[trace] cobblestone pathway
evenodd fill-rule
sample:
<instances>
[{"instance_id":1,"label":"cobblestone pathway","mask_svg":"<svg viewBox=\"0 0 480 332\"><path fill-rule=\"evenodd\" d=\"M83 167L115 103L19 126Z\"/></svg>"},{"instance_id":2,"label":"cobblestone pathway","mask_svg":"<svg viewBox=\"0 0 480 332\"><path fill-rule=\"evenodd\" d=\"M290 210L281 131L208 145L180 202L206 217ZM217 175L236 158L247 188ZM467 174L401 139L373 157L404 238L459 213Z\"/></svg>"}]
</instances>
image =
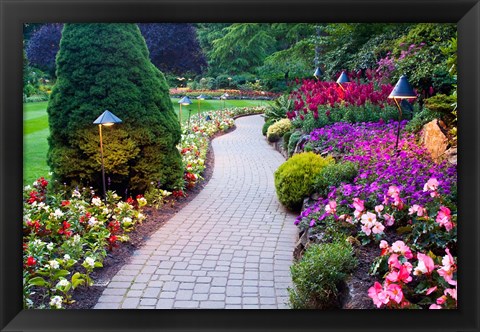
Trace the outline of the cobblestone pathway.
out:
<instances>
[{"instance_id":1,"label":"cobblestone pathway","mask_svg":"<svg viewBox=\"0 0 480 332\"><path fill-rule=\"evenodd\" d=\"M139 249L110 282L94 308L142 308L149 309L194 308L287 308L287 287L292 284L289 272L295 240L296 228L293 224L295 215L288 213L278 202L274 188L273 173L285 159L267 143L261 132L263 121L260 115L241 117L236 120L237 129L231 133L217 138L212 143L215 155L215 168L211 179L202 192L159 230Z\"/></svg>"}]
</instances>

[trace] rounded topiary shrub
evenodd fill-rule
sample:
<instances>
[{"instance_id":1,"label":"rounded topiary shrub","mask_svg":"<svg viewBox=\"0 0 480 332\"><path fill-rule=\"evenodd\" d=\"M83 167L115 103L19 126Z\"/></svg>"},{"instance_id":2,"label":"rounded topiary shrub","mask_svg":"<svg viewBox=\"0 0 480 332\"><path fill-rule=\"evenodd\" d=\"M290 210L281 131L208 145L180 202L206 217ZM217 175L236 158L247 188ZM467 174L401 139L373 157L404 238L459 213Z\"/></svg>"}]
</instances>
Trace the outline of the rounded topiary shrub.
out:
<instances>
[{"instance_id":1,"label":"rounded topiary shrub","mask_svg":"<svg viewBox=\"0 0 480 332\"><path fill-rule=\"evenodd\" d=\"M99 128L92 122L107 109L122 120L121 124L103 128L103 143L106 175L109 188L123 194L127 189L142 193L152 182L166 188L173 188L181 183L183 174L181 155L176 147L181 137L180 126L169 96L169 90L163 74L150 61L147 46L136 24L65 24L57 58L57 82L52 92L47 109L50 129L48 163L53 173L53 179L68 185L81 184L101 188L101 159L99 149Z\"/></svg>"},{"instance_id":2,"label":"rounded topiary shrub","mask_svg":"<svg viewBox=\"0 0 480 332\"><path fill-rule=\"evenodd\" d=\"M291 126L291 121L288 119L283 119L276 122L269 127L267 131L267 140L270 142L275 142L279 140L286 133L291 129L292 125Z\"/></svg>"},{"instance_id":3,"label":"rounded topiary shrub","mask_svg":"<svg viewBox=\"0 0 480 332\"><path fill-rule=\"evenodd\" d=\"M334 163L330 164L323 168L321 172L315 177L314 182L314 190L321 195L326 196L331 186L338 187L342 183L349 183L353 181L358 172L358 165L349 161L345 161L340 163Z\"/></svg>"},{"instance_id":4,"label":"rounded topiary shrub","mask_svg":"<svg viewBox=\"0 0 480 332\"><path fill-rule=\"evenodd\" d=\"M293 211L298 211L301 207L304 198L313 193L313 182L315 178L322 170L325 166L333 162L333 158L329 156L325 158L318 155L312 152L297 154L290 158L277 169L274 174L274 179L276 191L279 200L284 206Z\"/></svg>"}]
</instances>

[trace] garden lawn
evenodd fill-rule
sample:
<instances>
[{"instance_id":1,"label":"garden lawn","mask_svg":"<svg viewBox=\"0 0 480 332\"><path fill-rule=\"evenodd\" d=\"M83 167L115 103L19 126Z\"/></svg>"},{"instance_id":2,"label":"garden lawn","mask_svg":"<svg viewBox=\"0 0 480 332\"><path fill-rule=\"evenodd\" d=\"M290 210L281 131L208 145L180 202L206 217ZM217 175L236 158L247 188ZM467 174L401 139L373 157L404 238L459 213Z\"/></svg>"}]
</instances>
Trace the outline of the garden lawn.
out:
<instances>
[{"instance_id":1,"label":"garden lawn","mask_svg":"<svg viewBox=\"0 0 480 332\"><path fill-rule=\"evenodd\" d=\"M41 176L48 177L49 168L46 162L46 156L48 149L47 138L49 134L47 110L48 102L37 102L33 103L28 103L24 104L24 118L23 122L24 138L24 168L23 181L24 185L30 184ZM225 108L242 107L263 106L267 105L268 101L252 100L225 100ZM224 108L224 100L202 100L200 103L200 112L204 112L214 110L219 110ZM198 100L193 99L191 105L187 106L182 106L182 122L188 121L188 111L191 110L191 115L198 114ZM176 113L178 114L179 110L178 98L172 98L172 102Z\"/></svg>"}]
</instances>

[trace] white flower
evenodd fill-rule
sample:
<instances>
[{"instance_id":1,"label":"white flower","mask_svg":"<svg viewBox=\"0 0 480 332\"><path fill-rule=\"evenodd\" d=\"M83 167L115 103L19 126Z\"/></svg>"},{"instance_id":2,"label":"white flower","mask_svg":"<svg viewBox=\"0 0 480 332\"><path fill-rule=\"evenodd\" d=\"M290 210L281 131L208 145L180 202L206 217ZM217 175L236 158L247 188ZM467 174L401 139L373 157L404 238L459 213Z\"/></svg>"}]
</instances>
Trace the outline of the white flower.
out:
<instances>
[{"instance_id":1,"label":"white flower","mask_svg":"<svg viewBox=\"0 0 480 332\"><path fill-rule=\"evenodd\" d=\"M60 209L56 209L53 214L57 219L62 217L64 214Z\"/></svg>"},{"instance_id":2,"label":"white flower","mask_svg":"<svg viewBox=\"0 0 480 332\"><path fill-rule=\"evenodd\" d=\"M75 189L72 193L72 197L75 197L80 198L81 196L80 192L79 191Z\"/></svg>"},{"instance_id":3,"label":"white flower","mask_svg":"<svg viewBox=\"0 0 480 332\"><path fill-rule=\"evenodd\" d=\"M31 190L31 186L29 185L28 185L24 187L24 190L27 191Z\"/></svg>"},{"instance_id":4,"label":"white flower","mask_svg":"<svg viewBox=\"0 0 480 332\"><path fill-rule=\"evenodd\" d=\"M124 217L122 221L122 223L131 223L132 221L133 220L129 217Z\"/></svg>"},{"instance_id":5,"label":"white flower","mask_svg":"<svg viewBox=\"0 0 480 332\"><path fill-rule=\"evenodd\" d=\"M100 206L101 204L101 199L97 197L94 197L92 200L92 204L96 206Z\"/></svg>"},{"instance_id":6,"label":"white flower","mask_svg":"<svg viewBox=\"0 0 480 332\"><path fill-rule=\"evenodd\" d=\"M53 250L54 246L54 244L55 243L51 242L47 244L47 248L49 251Z\"/></svg>"},{"instance_id":7,"label":"white flower","mask_svg":"<svg viewBox=\"0 0 480 332\"><path fill-rule=\"evenodd\" d=\"M109 209L108 208L104 208L102 212L104 214L108 214L109 213Z\"/></svg>"},{"instance_id":8,"label":"white flower","mask_svg":"<svg viewBox=\"0 0 480 332\"><path fill-rule=\"evenodd\" d=\"M62 304L63 298L60 296L53 296L50 301L50 305L51 307L55 307L56 309L60 309L62 308Z\"/></svg>"},{"instance_id":9,"label":"white flower","mask_svg":"<svg viewBox=\"0 0 480 332\"><path fill-rule=\"evenodd\" d=\"M51 268L54 269L59 269L59 267L60 267L58 262L56 260L52 260L48 262Z\"/></svg>"},{"instance_id":10,"label":"white flower","mask_svg":"<svg viewBox=\"0 0 480 332\"><path fill-rule=\"evenodd\" d=\"M95 217L91 217L88 222L88 225L92 227L96 225L98 222L98 221Z\"/></svg>"},{"instance_id":11,"label":"white flower","mask_svg":"<svg viewBox=\"0 0 480 332\"><path fill-rule=\"evenodd\" d=\"M38 239L35 239L32 243L34 247L39 247L45 245L45 242L42 241Z\"/></svg>"},{"instance_id":12,"label":"white flower","mask_svg":"<svg viewBox=\"0 0 480 332\"><path fill-rule=\"evenodd\" d=\"M71 259L70 255L66 254L64 256L64 260L70 260Z\"/></svg>"},{"instance_id":13,"label":"white flower","mask_svg":"<svg viewBox=\"0 0 480 332\"><path fill-rule=\"evenodd\" d=\"M37 186L38 184L37 180L36 182L35 180L33 183L33 186Z\"/></svg>"},{"instance_id":14,"label":"white flower","mask_svg":"<svg viewBox=\"0 0 480 332\"><path fill-rule=\"evenodd\" d=\"M75 234L73 237L73 243L76 244L80 242L81 238L79 234Z\"/></svg>"},{"instance_id":15,"label":"white flower","mask_svg":"<svg viewBox=\"0 0 480 332\"><path fill-rule=\"evenodd\" d=\"M93 258L89 257L88 257L86 258L85 259L85 263L89 266L93 268L95 263L95 260Z\"/></svg>"},{"instance_id":16,"label":"white flower","mask_svg":"<svg viewBox=\"0 0 480 332\"><path fill-rule=\"evenodd\" d=\"M56 287L67 287L70 283L69 281L65 279L61 279L57 284Z\"/></svg>"}]
</instances>

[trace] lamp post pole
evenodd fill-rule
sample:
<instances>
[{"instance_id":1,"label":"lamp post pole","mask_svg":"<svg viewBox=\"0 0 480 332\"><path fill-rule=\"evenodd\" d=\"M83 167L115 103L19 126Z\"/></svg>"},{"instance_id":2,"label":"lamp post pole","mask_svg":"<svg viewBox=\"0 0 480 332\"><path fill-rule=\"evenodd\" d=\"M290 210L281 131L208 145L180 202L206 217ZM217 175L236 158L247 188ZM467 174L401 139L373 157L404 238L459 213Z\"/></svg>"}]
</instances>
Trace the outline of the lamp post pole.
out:
<instances>
[{"instance_id":1,"label":"lamp post pole","mask_svg":"<svg viewBox=\"0 0 480 332\"><path fill-rule=\"evenodd\" d=\"M393 99L397 106L399 111L399 116L397 132L396 143L395 148L398 154L398 147L400 132L400 128L402 116L402 111L401 107L396 98L393 98Z\"/></svg>"},{"instance_id":2,"label":"lamp post pole","mask_svg":"<svg viewBox=\"0 0 480 332\"><path fill-rule=\"evenodd\" d=\"M103 193L104 199L106 199L106 188L105 171L104 162L103 145L102 128L102 124L100 124L98 125L99 129L100 143L101 163L102 175Z\"/></svg>"}]
</instances>

